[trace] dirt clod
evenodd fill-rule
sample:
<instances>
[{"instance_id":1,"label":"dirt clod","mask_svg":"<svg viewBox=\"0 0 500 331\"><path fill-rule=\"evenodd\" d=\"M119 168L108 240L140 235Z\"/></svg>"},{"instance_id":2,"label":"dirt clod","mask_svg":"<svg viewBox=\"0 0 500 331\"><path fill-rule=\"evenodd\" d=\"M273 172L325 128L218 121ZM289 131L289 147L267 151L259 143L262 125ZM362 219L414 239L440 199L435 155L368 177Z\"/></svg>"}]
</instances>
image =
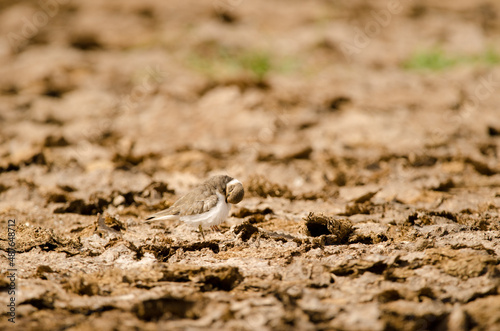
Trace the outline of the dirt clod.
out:
<instances>
[{"instance_id":1,"label":"dirt clod","mask_svg":"<svg viewBox=\"0 0 500 331\"><path fill-rule=\"evenodd\" d=\"M330 216L319 214L310 213L305 219L305 231L307 235L314 237L318 237L322 235L327 235L330 244L339 244L346 243L349 237L353 230L353 227L351 221L346 219L336 219Z\"/></svg>"},{"instance_id":2,"label":"dirt clod","mask_svg":"<svg viewBox=\"0 0 500 331\"><path fill-rule=\"evenodd\" d=\"M251 236L259 232L258 228L254 226L249 222L244 222L244 223L237 225L234 229L234 233L240 236L241 240L245 241L249 240Z\"/></svg>"},{"instance_id":3,"label":"dirt clod","mask_svg":"<svg viewBox=\"0 0 500 331\"><path fill-rule=\"evenodd\" d=\"M259 196L263 198L270 197L281 197L291 199L294 197L292 193L288 187L284 185L280 185L276 183L271 182L264 177L259 175L256 175L251 177L245 184L247 191L252 195Z\"/></svg>"},{"instance_id":4,"label":"dirt clod","mask_svg":"<svg viewBox=\"0 0 500 331\"><path fill-rule=\"evenodd\" d=\"M165 296L157 299L146 300L134 306L132 310L140 319L148 321L155 321L161 318L168 319L182 319L180 318L199 319L201 311L194 309L196 306L196 302L191 300L187 300L183 298L177 298L169 296Z\"/></svg>"},{"instance_id":5,"label":"dirt clod","mask_svg":"<svg viewBox=\"0 0 500 331\"><path fill-rule=\"evenodd\" d=\"M235 267L229 267L209 268L184 265L177 265L173 266L169 266L162 270L163 276L161 280L165 281L184 282L193 282L199 285L202 291L207 291L218 290L229 291L236 287L243 279L243 277L239 271L239 269Z\"/></svg>"}]
</instances>

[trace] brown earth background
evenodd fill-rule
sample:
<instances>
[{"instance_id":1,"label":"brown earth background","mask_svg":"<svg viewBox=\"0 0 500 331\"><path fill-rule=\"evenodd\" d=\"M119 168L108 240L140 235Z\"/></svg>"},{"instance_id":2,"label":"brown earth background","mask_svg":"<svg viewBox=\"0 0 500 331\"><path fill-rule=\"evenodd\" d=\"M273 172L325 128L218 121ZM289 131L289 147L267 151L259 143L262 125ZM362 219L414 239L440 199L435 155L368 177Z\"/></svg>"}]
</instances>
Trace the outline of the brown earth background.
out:
<instances>
[{"instance_id":1,"label":"brown earth background","mask_svg":"<svg viewBox=\"0 0 500 331\"><path fill-rule=\"evenodd\" d=\"M0 1L0 303L0 329L52 330L500 330L500 149L500 3L496 1L415 1L405 0L304 1L222 0L4 1ZM205 240L192 228L175 222L143 223L145 216L165 208L199 182L214 174L228 174L244 182L246 198L233 208L221 232L208 232ZM16 324L9 323L8 219L16 219Z\"/></svg>"}]
</instances>

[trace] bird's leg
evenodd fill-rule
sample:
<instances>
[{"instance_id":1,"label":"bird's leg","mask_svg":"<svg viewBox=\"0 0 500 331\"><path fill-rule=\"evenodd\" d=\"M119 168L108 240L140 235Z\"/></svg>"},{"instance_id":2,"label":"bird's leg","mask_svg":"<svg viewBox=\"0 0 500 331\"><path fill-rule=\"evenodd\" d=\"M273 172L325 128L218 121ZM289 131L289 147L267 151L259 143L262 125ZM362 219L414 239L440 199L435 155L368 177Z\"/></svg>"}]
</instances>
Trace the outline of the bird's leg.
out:
<instances>
[{"instance_id":1,"label":"bird's leg","mask_svg":"<svg viewBox=\"0 0 500 331\"><path fill-rule=\"evenodd\" d=\"M211 228L214 232L215 231L220 232L221 231L219 227L216 225L212 225Z\"/></svg>"},{"instance_id":2,"label":"bird's leg","mask_svg":"<svg viewBox=\"0 0 500 331\"><path fill-rule=\"evenodd\" d=\"M204 241L205 241L205 237L204 234L201 223L199 226L199 230L201 234Z\"/></svg>"}]
</instances>

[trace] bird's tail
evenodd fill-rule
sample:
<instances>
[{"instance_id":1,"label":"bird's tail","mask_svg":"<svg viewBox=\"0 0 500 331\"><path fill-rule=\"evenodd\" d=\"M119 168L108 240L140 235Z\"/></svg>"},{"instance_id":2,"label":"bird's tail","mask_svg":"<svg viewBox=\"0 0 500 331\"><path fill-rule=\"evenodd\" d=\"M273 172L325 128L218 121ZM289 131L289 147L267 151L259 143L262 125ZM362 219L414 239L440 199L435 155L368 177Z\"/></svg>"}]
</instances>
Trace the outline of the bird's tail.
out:
<instances>
[{"instance_id":1,"label":"bird's tail","mask_svg":"<svg viewBox=\"0 0 500 331\"><path fill-rule=\"evenodd\" d=\"M160 212L150 216L145 219L145 222L149 223L151 222L163 220L177 220L180 218L176 215L172 215L164 212Z\"/></svg>"}]
</instances>

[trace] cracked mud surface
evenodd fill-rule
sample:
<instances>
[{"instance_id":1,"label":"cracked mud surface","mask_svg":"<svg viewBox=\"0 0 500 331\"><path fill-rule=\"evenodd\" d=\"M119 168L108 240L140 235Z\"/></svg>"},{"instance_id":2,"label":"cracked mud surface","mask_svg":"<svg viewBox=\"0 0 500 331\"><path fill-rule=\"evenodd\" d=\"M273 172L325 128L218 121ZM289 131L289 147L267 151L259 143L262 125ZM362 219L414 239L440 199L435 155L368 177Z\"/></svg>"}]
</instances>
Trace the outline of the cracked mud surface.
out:
<instances>
[{"instance_id":1,"label":"cracked mud surface","mask_svg":"<svg viewBox=\"0 0 500 331\"><path fill-rule=\"evenodd\" d=\"M207 330L500 330L500 111L500 67L494 57L500 36L500 6L493 2L445 1L401 2L400 12L391 16L378 33L347 57L343 45L359 40L356 31L377 22L372 13L388 9L386 1L343 1L273 2L113 1L104 3L93 1L64 3L26 39L20 31L30 32L25 22L44 9L35 1L0 1L0 33L18 32L18 39L3 38L0 47L0 274L1 330L13 326L8 321L7 220L16 219L17 268L16 327L20 330ZM247 195L232 211L221 232L207 232L205 241L195 230L177 222L143 223L146 216L169 206L181 195L208 176L226 173L242 181ZM460 54L462 62L440 70L414 70L409 62L416 52L437 46L446 54ZM484 62L477 54L491 54Z\"/></svg>"}]
</instances>

